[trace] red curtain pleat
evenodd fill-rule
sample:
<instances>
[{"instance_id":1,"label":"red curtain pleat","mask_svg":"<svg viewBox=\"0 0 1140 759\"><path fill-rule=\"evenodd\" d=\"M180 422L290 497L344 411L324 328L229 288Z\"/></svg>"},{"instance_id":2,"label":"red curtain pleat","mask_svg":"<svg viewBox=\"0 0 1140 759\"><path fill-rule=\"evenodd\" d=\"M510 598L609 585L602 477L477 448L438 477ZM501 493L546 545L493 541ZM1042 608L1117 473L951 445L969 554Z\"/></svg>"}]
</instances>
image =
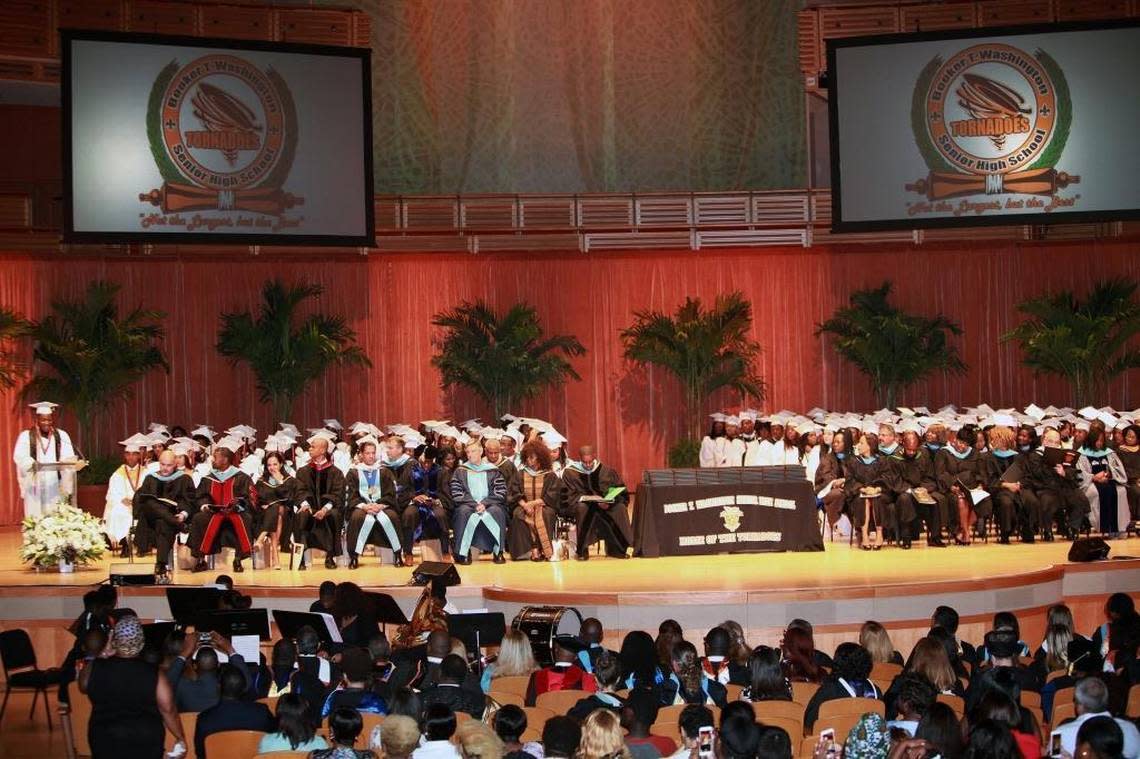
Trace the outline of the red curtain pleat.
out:
<instances>
[{"instance_id":1,"label":"red curtain pleat","mask_svg":"<svg viewBox=\"0 0 1140 759\"><path fill-rule=\"evenodd\" d=\"M247 367L233 367L213 349L221 312L257 307L261 285L270 277L319 282L327 288L317 307L347 316L374 365L371 369L335 369L297 403L293 421L304 428L332 415L347 423L361 418L383 424L444 416L459 421L488 411L467 393L445 394L429 361L434 351L431 316L465 299L483 298L501 310L522 299L536 306L546 331L577 335L589 352L573 363L583 380L545 394L516 412L550 419L576 446L590 442L634 484L644 468L664 465L666 449L682 428L678 394L672 379L659 369L634 369L623 360L619 333L641 309L673 310L687 295L709 299L739 288L754 303L754 335L764 348L759 367L770 389L762 408L870 410L874 397L865 378L824 346L813 331L854 289L893 280L896 302L910 311L947 314L965 328L958 344L971 370L962 377L933 377L909 389L899 402L933 406L987 402L994 406L1069 403L1068 386L1055 378L1036 377L1021 365L1016 346L998 343L1000 335L1019 323L1016 302L1054 289L1086 290L1091 283L1111 276L1140 276L1140 244L1133 241L927 245L864 245L706 251L648 251L613 253L469 254L406 253L345 259L251 257L184 254L179 258L86 258L62 254L0 253L0 302L34 319L47 314L52 298L77 296L91 279L104 278L123 284L122 309L140 305L164 310L171 373L155 373L139 384L133 398L115 405L99 432L101 449L154 421L176 424L210 423L217 429L245 421L266 434L271 421ZM0 524L18 523L22 511L11 463L0 466ZM12 445L20 428L30 421L15 392L7 392L0 420L0 439ZM1135 377L1125 376L1100 403L1130 409L1138 405ZM62 426L73 430L75 421L64 413ZM735 406L740 400L723 396L716 401Z\"/></svg>"}]
</instances>

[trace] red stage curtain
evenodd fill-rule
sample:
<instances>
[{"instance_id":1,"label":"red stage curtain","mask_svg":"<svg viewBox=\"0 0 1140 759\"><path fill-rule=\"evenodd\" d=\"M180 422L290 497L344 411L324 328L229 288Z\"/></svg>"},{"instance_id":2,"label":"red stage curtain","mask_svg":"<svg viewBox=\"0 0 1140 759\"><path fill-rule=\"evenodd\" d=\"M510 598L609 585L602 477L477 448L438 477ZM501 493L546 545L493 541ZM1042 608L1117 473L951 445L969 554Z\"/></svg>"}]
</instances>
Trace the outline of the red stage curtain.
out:
<instances>
[{"instance_id":1,"label":"red stage curtain","mask_svg":"<svg viewBox=\"0 0 1140 759\"><path fill-rule=\"evenodd\" d=\"M771 388L765 409L871 409L873 397L866 380L824 347L813 331L855 289L893 279L898 303L909 310L946 313L965 327L960 346L971 371L963 377L935 378L904 393L901 403L928 405L989 403L993 405L1068 404L1068 388L1058 380L1036 378L1020 365L1016 348L997 339L1019 321L1015 303L1053 288L1083 289L1106 276L1140 276L1140 243L1108 242L823 247L702 251L478 255L404 254L308 261L185 253L180 259L141 257L104 259L11 252L0 255L0 303L38 319L53 298L78 295L92 278L107 278L123 284L123 307L140 304L165 310L171 374L155 374L139 386L135 397L116 408L100 432L102 448L153 421L184 424L207 422L218 428L249 421L264 435L271 421L246 367L233 368L213 350L221 312L257 306L261 284L269 277L317 280L326 287L321 309L347 314L374 364L373 370L337 371L298 403L293 422L310 427L326 416L389 423L443 416L461 420L487 411L466 394L445 395L429 362L433 352L431 316L461 299L482 297L501 309L521 299L535 304L547 331L575 334L589 350L575 365L584 380L544 396L517 412L548 418L577 445L590 442L635 485L645 467L664 465L665 449L680 429L678 395L670 378L658 371L633 370L624 362L618 333L641 308L672 310L688 295L711 299L722 292L740 288L755 305L755 336L764 348L760 367ZM11 462L0 465L0 524L17 523L21 513ZM29 418L13 393L7 393L8 414L0 415L0 439L10 445ZM1129 409L1139 405L1135 377L1125 377L1102 402ZM73 429L73 420L64 415L63 427Z\"/></svg>"}]
</instances>

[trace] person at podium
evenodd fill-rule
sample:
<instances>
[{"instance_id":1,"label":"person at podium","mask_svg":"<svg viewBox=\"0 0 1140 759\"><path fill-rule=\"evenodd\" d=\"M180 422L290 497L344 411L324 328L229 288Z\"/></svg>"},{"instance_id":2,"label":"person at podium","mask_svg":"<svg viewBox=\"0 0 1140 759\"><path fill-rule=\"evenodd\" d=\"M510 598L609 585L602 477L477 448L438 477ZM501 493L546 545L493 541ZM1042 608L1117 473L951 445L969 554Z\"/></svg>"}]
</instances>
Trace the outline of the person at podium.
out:
<instances>
[{"instance_id":1,"label":"person at podium","mask_svg":"<svg viewBox=\"0 0 1140 759\"><path fill-rule=\"evenodd\" d=\"M23 500L25 517L38 517L53 510L61 498L70 498L75 489L74 470L47 469L40 466L75 461L76 456L69 434L55 426L54 410L59 405L51 402L38 402L29 405L34 414L34 425L20 432L15 443L13 458L16 467L18 482Z\"/></svg>"}]
</instances>

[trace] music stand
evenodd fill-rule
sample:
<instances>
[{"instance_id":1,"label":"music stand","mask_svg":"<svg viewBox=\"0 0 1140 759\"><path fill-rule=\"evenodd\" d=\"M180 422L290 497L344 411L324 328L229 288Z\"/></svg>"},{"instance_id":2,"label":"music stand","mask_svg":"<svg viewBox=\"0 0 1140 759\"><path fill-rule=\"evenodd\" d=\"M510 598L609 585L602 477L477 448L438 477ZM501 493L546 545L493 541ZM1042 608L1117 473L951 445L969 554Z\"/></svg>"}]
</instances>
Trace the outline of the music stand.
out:
<instances>
[{"instance_id":1,"label":"music stand","mask_svg":"<svg viewBox=\"0 0 1140 759\"><path fill-rule=\"evenodd\" d=\"M290 611L274 609L272 613L273 619L283 638L295 639L301 628L308 626L313 628L324 643L329 644L344 642L329 615L316 613Z\"/></svg>"},{"instance_id":2,"label":"music stand","mask_svg":"<svg viewBox=\"0 0 1140 759\"><path fill-rule=\"evenodd\" d=\"M261 641L271 640L268 609L251 609L249 610L222 610L200 613L196 619L195 626L198 631L215 631L227 638L231 639L238 635L257 635Z\"/></svg>"},{"instance_id":3,"label":"music stand","mask_svg":"<svg viewBox=\"0 0 1140 759\"><path fill-rule=\"evenodd\" d=\"M171 617L182 625L196 624L198 617L204 613L218 611L224 591L213 587L166 587L165 591Z\"/></svg>"},{"instance_id":4,"label":"music stand","mask_svg":"<svg viewBox=\"0 0 1140 759\"><path fill-rule=\"evenodd\" d=\"M482 647L501 644L506 628L505 617L502 612L486 613L448 614L448 630L451 636L459 638L471 650L478 652Z\"/></svg>"},{"instance_id":5,"label":"music stand","mask_svg":"<svg viewBox=\"0 0 1140 759\"><path fill-rule=\"evenodd\" d=\"M407 624L409 620L391 595L374 592L365 592L365 595L373 601L376 621L382 625L382 630L386 631L386 624L401 625Z\"/></svg>"},{"instance_id":6,"label":"music stand","mask_svg":"<svg viewBox=\"0 0 1140 759\"><path fill-rule=\"evenodd\" d=\"M156 622L142 625L144 637L144 648L154 651L162 652L164 643L177 626L176 622Z\"/></svg>"}]
</instances>

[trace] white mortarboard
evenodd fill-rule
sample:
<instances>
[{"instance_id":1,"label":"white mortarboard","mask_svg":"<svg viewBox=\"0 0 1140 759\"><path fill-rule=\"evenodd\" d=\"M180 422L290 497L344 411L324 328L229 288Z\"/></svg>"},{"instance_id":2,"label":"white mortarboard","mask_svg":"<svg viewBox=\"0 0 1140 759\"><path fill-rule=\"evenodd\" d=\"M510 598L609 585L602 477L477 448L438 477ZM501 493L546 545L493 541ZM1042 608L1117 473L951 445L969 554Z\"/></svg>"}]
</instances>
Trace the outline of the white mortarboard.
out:
<instances>
[{"instance_id":1,"label":"white mortarboard","mask_svg":"<svg viewBox=\"0 0 1140 759\"><path fill-rule=\"evenodd\" d=\"M1028 416L1033 418L1039 421L1045 417L1045 410L1040 408L1035 404L1031 404L1024 408L1024 413Z\"/></svg>"},{"instance_id":2,"label":"white mortarboard","mask_svg":"<svg viewBox=\"0 0 1140 759\"><path fill-rule=\"evenodd\" d=\"M976 413L979 415L992 415L996 412L992 407L987 404L983 403L977 407Z\"/></svg>"},{"instance_id":3,"label":"white mortarboard","mask_svg":"<svg viewBox=\"0 0 1140 759\"><path fill-rule=\"evenodd\" d=\"M369 434L362 437L356 441L358 450L367 444L371 444L377 446L379 449L379 442L376 437Z\"/></svg>"},{"instance_id":4,"label":"white mortarboard","mask_svg":"<svg viewBox=\"0 0 1140 759\"><path fill-rule=\"evenodd\" d=\"M879 423L872 419L867 419L862 422L860 426L861 431L865 434L878 434L879 427Z\"/></svg>"},{"instance_id":5,"label":"white mortarboard","mask_svg":"<svg viewBox=\"0 0 1140 759\"><path fill-rule=\"evenodd\" d=\"M514 440L516 446L521 446L523 441L522 434L517 429L513 429L508 427L500 437L502 438L509 437Z\"/></svg>"},{"instance_id":6,"label":"white mortarboard","mask_svg":"<svg viewBox=\"0 0 1140 759\"><path fill-rule=\"evenodd\" d=\"M1018 426L1016 420L1011 414L1005 413L996 413L992 418L994 425L1015 428Z\"/></svg>"},{"instance_id":7,"label":"white mortarboard","mask_svg":"<svg viewBox=\"0 0 1140 759\"><path fill-rule=\"evenodd\" d=\"M240 424L230 427L225 431L226 435L230 435L245 439L252 439L256 434L256 429L248 425Z\"/></svg>"},{"instance_id":8,"label":"white mortarboard","mask_svg":"<svg viewBox=\"0 0 1140 759\"><path fill-rule=\"evenodd\" d=\"M1051 416L1057 416L1062 413L1062 409L1059 409L1053 405L1049 405L1044 409L1044 413L1046 417ZM1073 410L1071 409L1066 409L1066 412Z\"/></svg>"},{"instance_id":9,"label":"white mortarboard","mask_svg":"<svg viewBox=\"0 0 1140 759\"><path fill-rule=\"evenodd\" d=\"M119 441L120 445L129 450L142 450L150 447L151 443L150 436L140 433L135 433L125 440Z\"/></svg>"},{"instance_id":10,"label":"white mortarboard","mask_svg":"<svg viewBox=\"0 0 1140 759\"><path fill-rule=\"evenodd\" d=\"M929 416L930 414L929 408L924 406L915 406L914 410L916 414Z\"/></svg>"},{"instance_id":11,"label":"white mortarboard","mask_svg":"<svg viewBox=\"0 0 1140 759\"><path fill-rule=\"evenodd\" d=\"M808 411L806 415L811 418L814 419L821 416L825 416L827 413L827 411L817 406Z\"/></svg>"},{"instance_id":12,"label":"white mortarboard","mask_svg":"<svg viewBox=\"0 0 1140 759\"><path fill-rule=\"evenodd\" d=\"M472 439L466 432L462 431L458 431L458 435L456 437L457 441L462 445L466 445L472 441Z\"/></svg>"},{"instance_id":13,"label":"white mortarboard","mask_svg":"<svg viewBox=\"0 0 1140 759\"><path fill-rule=\"evenodd\" d=\"M795 431L801 435L806 435L817 430L818 429L817 424L810 420L805 420L798 423Z\"/></svg>"},{"instance_id":14,"label":"white mortarboard","mask_svg":"<svg viewBox=\"0 0 1140 759\"><path fill-rule=\"evenodd\" d=\"M914 417L908 417L900 422L897 430L901 433L910 432L921 433L921 428L919 423Z\"/></svg>"},{"instance_id":15,"label":"white mortarboard","mask_svg":"<svg viewBox=\"0 0 1140 759\"><path fill-rule=\"evenodd\" d=\"M740 417L733 415L726 417L725 422L726 426L739 426L740 422Z\"/></svg>"},{"instance_id":16,"label":"white mortarboard","mask_svg":"<svg viewBox=\"0 0 1140 759\"><path fill-rule=\"evenodd\" d=\"M235 436L227 435L215 443L214 448L217 449L224 449L233 453L239 450L244 444L242 440Z\"/></svg>"},{"instance_id":17,"label":"white mortarboard","mask_svg":"<svg viewBox=\"0 0 1140 759\"><path fill-rule=\"evenodd\" d=\"M473 427L481 426L481 422L479 418L476 417L463 422L458 426L462 429L469 429Z\"/></svg>"},{"instance_id":18,"label":"white mortarboard","mask_svg":"<svg viewBox=\"0 0 1140 759\"><path fill-rule=\"evenodd\" d=\"M1040 426L1043 428L1057 429L1064 420L1059 417L1051 417L1043 420Z\"/></svg>"},{"instance_id":19,"label":"white mortarboard","mask_svg":"<svg viewBox=\"0 0 1140 759\"><path fill-rule=\"evenodd\" d=\"M407 436L404 441L404 447L407 449L415 449L425 444L426 440L419 434Z\"/></svg>"},{"instance_id":20,"label":"white mortarboard","mask_svg":"<svg viewBox=\"0 0 1140 759\"><path fill-rule=\"evenodd\" d=\"M527 419L524 423L528 423L531 428L539 432L544 433L554 431L554 428L552 424L544 420L538 419Z\"/></svg>"},{"instance_id":21,"label":"white mortarboard","mask_svg":"<svg viewBox=\"0 0 1140 759\"><path fill-rule=\"evenodd\" d=\"M1099 412L1098 410L1090 406L1087 406L1080 409L1077 413L1082 417L1090 421L1096 418Z\"/></svg>"},{"instance_id":22,"label":"white mortarboard","mask_svg":"<svg viewBox=\"0 0 1140 759\"><path fill-rule=\"evenodd\" d=\"M1100 420L1105 425L1106 429L1111 430L1115 428L1120 419L1110 412L1100 411L1096 418Z\"/></svg>"},{"instance_id":23,"label":"white mortarboard","mask_svg":"<svg viewBox=\"0 0 1140 759\"><path fill-rule=\"evenodd\" d=\"M901 407L901 406L897 408L899 415L907 417L911 417L915 416L915 411L908 407Z\"/></svg>"},{"instance_id":24,"label":"white mortarboard","mask_svg":"<svg viewBox=\"0 0 1140 759\"><path fill-rule=\"evenodd\" d=\"M740 419L742 422L746 420L754 422L758 419L758 412L751 410L747 409L739 413Z\"/></svg>"},{"instance_id":25,"label":"white mortarboard","mask_svg":"<svg viewBox=\"0 0 1140 759\"><path fill-rule=\"evenodd\" d=\"M446 425L445 426L437 430L438 434L444 437L452 438L458 440L461 433L455 426Z\"/></svg>"},{"instance_id":26,"label":"white mortarboard","mask_svg":"<svg viewBox=\"0 0 1140 759\"><path fill-rule=\"evenodd\" d=\"M215 434L211 427L207 425L199 425L190 431L190 436L203 436L213 441Z\"/></svg>"},{"instance_id":27,"label":"white mortarboard","mask_svg":"<svg viewBox=\"0 0 1140 759\"><path fill-rule=\"evenodd\" d=\"M342 425L337 419L333 418L323 419L322 422L325 427L331 430L339 431L343 429Z\"/></svg>"},{"instance_id":28,"label":"white mortarboard","mask_svg":"<svg viewBox=\"0 0 1140 759\"><path fill-rule=\"evenodd\" d=\"M181 436L172 439L172 442L183 445L190 446L193 450L201 446L193 438L185 436Z\"/></svg>"},{"instance_id":29,"label":"white mortarboard","mask_svg":"<svg viewBox=\"0 0 1140 759\"><path fill-rule=\"evenodd\" d=\"M552 427L548 430L546 430L541 433L544 440L547 443L548 447L557 447L568 442L567 438Z\"/></svg>"},{"instance_id":30,"label":"white mortarboard","mask_svg":"<svg viewBox=\"0 0 1140 759\"><path fill-rule=\"evenodd\" d=\"M168 438L172 436L167 425L159 423L150 423L148 426L148 430L152 433L159 433Z\"/></svg>"},{"instance_id":31,"label":"white mortarboard","mask_svg":"<svg viewBox=\"0 0 1140 759\"><path fill-rule=\"evenodd\" d=\"M505 413L500 417L500 421L511 422L518 418L518 417L509 413Z\"/></svg>"},{"instance_id":32,"label":"white mortarboard","mask_svg":"<svg viewBox=\"0 0 1140 759\"><path fill-rule=\"evenodd\" d=\"M429 420L424 420L420 423L424 428L431 431L435 431L442 427L446 426L450 423L446 420L439 420L431 419Z\"/></svg>"},{"instance_id":33,"label":"white mortarboard","mask_svg":"<svg viewBox=\"0 0 1140 759\"><path fill-rule=\"evenodd\" d=\"M314 431L310 430L312 434L307 440L308 444L312 444L319 438L331 443L335 438L335 434L328 430L322 428Z\"/></svg>"},{"instance_id":34,"label":"white mortarboard","mask_svg":"<svg viewBox=\"0 0 1140 759\"><path fill-rule=\"evenodd\" d=\"M294 424L288 423L279 423L280 432L290 436L295 439L300 436L300 431Z\"/></svg>"},{"instance_id":35,"label":"white mortarboard","mask_svg":"<svg viewBox=\"0 0 1140 759\"><path fill-rule=\"evenodd\" d=\"M152 432L145 436L148 440L148 444L152 446L157 445L167 445L170 437L159 432Z\"/></svg>"},{"instance_id":36,"label":"white mortarboard","mask_svg":"<svg viewBox=\"0 0 1140 759\"><path fill-rule=\"evenodd\" d=\"M953 414L957 412L957 407L953 404L948 404L941 407L937 413L938 415L949 414Z\"/></svg>"},{"instance_id":37,"label":"white mortarboard","mask_svg":"<svg viewBox=\"0 0 1140 759\"><path fill-rule=\"evenodd\" d=\"M369 423L362 421L357 421L349 426L349 433L353 435L362 434L370 434L372 425Z\"/></svg>"},{"instance_id":38,"label":"white mortarboard","mask_svg":"<svg viewBox=\"0 0 1140 759\"><path fill-rule=\"evenodd\" d=\"M1086 431L1090 430L1090 422L1087 420L1082 418L1077 421L1074 425L1075 429Z\"/></svg>"},{"instance_id":39,"label":"white mortarboard","mask_svg":"<svg viewBox=\"0 0 1140 759\"><path fill-rule=\"evenodd\" d=\"M725 422L728 417L724 413L720 412L714 412L708 416L715 422Z\"/></svg>"},{"instance_id":40,"label":"white mortarboard","mask_svg":"<svg viewBox=\"0 0 1140 759\"><path fill-rule=\"evenodd\" d=\"M176 456L189 456L193 451L195 449L183 443L177 442L170 446L169 450Z\"/></svg>"},{"instance_id":41,"label":"white mortarboard","mask_svg":"<svg viewBox=\"0 0 1140 759\"><path fill-rule=\"evenodd\" d=\"M37 416L42 415L51 415L55 412L53 410L60 405L53 402L38 402L29 404L29 407L32 408Z\"/></svg>"}]
</instances>

